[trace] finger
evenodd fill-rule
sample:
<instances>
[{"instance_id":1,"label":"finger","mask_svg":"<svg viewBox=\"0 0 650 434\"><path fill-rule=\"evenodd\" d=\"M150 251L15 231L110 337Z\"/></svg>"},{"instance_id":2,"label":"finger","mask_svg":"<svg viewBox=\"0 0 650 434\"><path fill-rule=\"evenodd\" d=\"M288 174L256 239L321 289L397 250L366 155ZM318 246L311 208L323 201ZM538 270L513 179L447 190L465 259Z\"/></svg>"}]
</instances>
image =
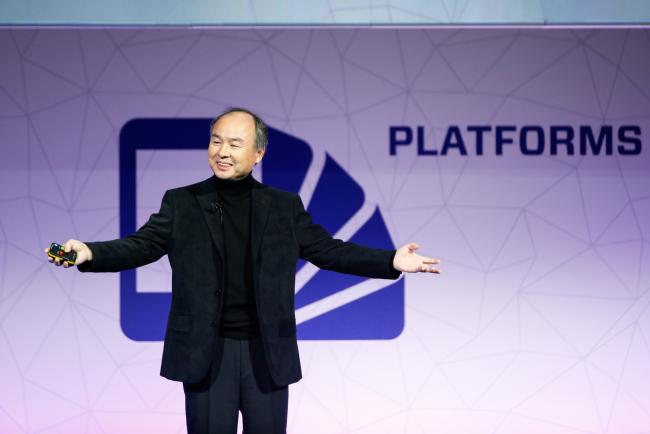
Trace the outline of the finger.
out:
<instances>
[{"instance_id":1,"label":"finger","mask_svg":"<svg viewBox=\"0 0 650 434\"><path fill-rule=\"evenodd\" d=\"M64 251L66 252L70 252L72 248L73 242L73 240L71 239L67 241L66 242L64 245Z\"/></svg>"},{"instance_id":2,"label":"finger","mask_svg":"<svg viewBox=\"0 0 650 434\"><path fill-rule=\"evenodd\" d=\"M410 252L414 252L415 250L419 249L420 246L416 243L409 243L407 246Z\"/></svg>"},{"instance_id":3,"label":"finger","mask_svg":"<svg viewBox=\"0 0 650 434\"><path fill-rule=\"evenodd\" d=\"M49 253L49 248L45 248L44 251L45 253Z\"/></svg>"},{"instance_id":4,"label":"finger","mask_svg":"<svg viewBox=\"0 0 650 434\"><path fill-rule=\"evenodd\" d=\"M70 267L69 266L69 263L66 261L63 262L63 267L66 268Z\"/></svg>"},{"instance_id":5,"label":"finger","mask_svg":"<svg viewBox=\"0 0 650 434\"><path fill-rule=\"evenodd\" d=\"M48 257L48 261L50 262L54 262L54 258L53 258L49 256Z\"/></svg>"},{"instance_id":6,"label":"finger","mask_svg":"<svg viewBox=\"0 0 650 434\"><path fill-rule=\"evenodd\" d=\"M439 264L440 262L440 260L439 259L431 258L427 258L423 260L423 263L428 264Z\"/></svg>"},{"instance_id":7,"label":"finger","mask_svg":"<svg viewBox=\"0 0 650 434\"><path fill-rule=\"evenodd\" d=\"M440 270L437 268L429 266L425 264L421 264L423 265L420 265L418 271L423 272L427 272L440 273Z\"/></svg>"}]
</instances>

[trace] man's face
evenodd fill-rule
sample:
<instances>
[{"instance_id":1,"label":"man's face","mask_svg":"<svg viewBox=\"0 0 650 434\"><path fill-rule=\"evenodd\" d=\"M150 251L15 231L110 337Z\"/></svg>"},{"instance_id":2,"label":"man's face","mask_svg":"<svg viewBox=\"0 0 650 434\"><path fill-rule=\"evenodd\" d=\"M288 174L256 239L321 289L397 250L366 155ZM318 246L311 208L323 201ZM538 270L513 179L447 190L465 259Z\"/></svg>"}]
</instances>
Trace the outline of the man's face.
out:
<instances>
[{"instance_id":1,"label":"man's face","mask_svg":"<svg viewBox=\"0 0 650 434\"><path fill-rule=\"evenodd\" d=\"M257 150L255 143L255 127L253 117L247 113L239 112L233 112L223 116L213 125L210 142L208 149L208 157L209 163L215 175L220 179L237 180L246 177L263 157L264 150Z\"/></svg>"}]
</instances>

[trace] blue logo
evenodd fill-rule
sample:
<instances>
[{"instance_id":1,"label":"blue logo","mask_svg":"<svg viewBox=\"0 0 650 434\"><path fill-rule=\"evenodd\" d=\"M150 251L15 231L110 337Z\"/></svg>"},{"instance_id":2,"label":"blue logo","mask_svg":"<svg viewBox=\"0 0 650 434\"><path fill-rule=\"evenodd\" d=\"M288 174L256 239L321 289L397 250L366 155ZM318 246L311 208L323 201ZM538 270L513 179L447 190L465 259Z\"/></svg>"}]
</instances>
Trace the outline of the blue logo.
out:
<instances>
[{"instance_id":1,"label":"blue logo","mask_svg":"<svg viewBox=\"0 0 650 434\"><path fill-rule=\"evenodd\" d=\"M377 280L323 270L305 273L307 277L296 293L295 302L297 313L318 305L302 322L298 314L298 340L341 340L392 339L400 334L404 326L404 280L391 281ZM136 231L136 150L205 150L207 145L210 119L134 119L123 126L120 136L120 236L124 237ZM365 196L362 187L327 153L325 162L307 208L315 223L322 224L331 234L335 234L363 207ZM141 341L159 341L164 339L166 321L171 301L171 294L167 292L137 292L137 270L127 270L120 274L120 317L122 330L131 339ZM312 164L313 152L306 142L276 129L269 128L269 146L263 161L262 183L288 191L298 193ZM371 215L348 240L366 246L389 249L395 249L379 209L375 207ZM309 271L303 260L297 264L297 273ZM353 292L353 297L341 297Z\"/></svg>"}]
</instances>

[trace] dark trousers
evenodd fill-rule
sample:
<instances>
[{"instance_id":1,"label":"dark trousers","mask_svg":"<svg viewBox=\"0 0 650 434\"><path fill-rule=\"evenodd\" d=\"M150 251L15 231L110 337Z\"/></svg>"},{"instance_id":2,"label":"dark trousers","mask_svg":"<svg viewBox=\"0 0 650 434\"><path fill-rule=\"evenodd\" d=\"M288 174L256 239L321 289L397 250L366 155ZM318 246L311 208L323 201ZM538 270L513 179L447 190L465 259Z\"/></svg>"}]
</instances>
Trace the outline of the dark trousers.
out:
<instances>
[{"instance_id":1,"label":"dark trousers","mask_svg":"<svg viewBox=\"0 0 650 434\"><path fill-rule=\"evenodd\" d=\"M186 419L188 434L235 434L237 430L238 414L241 410L244 434L286 434L288 399L288 386L276 386L272 380L265 359L261 340L257 338L246 340L231 339L219 336L211 368L205 378L200 383L184 383Z\"/></svg>"}]
</instances>

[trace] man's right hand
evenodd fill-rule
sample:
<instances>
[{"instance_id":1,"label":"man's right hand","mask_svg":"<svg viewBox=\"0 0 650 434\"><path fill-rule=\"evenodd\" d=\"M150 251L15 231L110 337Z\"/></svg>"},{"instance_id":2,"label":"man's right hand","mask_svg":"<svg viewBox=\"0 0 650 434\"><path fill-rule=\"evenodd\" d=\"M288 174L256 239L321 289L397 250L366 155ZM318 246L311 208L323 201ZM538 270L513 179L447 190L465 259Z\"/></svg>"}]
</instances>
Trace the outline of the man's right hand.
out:
<instances>
[{"instance_id":1,"label":"man's right hand","mask_svg":"<svg viewBox=\"0 0 650 434\"><path fill-rule=\"evenodd\" d=\"M92 260L92 252L87 245L80 241L75 239L70 239L63 244L65 252L69 252L73 249L77 254L74 266L75 265L79 265L87 261ZM49 256L48 257L49 262L55 263L58 267L62 265L66 268L70 267L69 266L68 262L53 258ZM44 249L44 253L49 253L49 247Z\"/></svg>"}]
</instances>

